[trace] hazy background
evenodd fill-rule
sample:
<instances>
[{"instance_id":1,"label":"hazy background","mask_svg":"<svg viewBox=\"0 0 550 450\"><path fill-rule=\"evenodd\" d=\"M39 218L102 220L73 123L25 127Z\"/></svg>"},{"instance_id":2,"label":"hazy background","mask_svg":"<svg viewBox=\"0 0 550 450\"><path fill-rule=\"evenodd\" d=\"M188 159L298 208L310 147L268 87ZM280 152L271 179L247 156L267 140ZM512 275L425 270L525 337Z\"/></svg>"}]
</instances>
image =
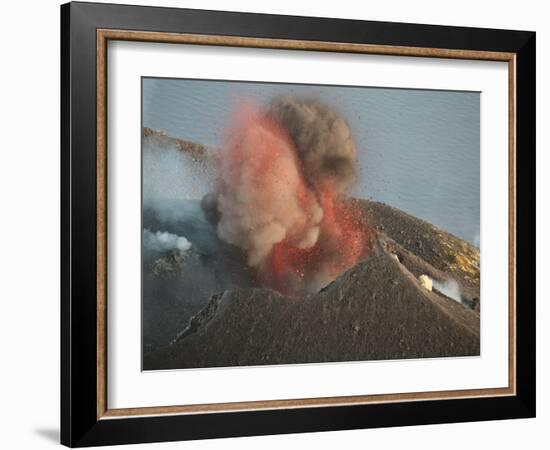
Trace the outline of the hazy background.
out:
<instances>
[{"instance_id":1,"label":"hazy background","mask_svg":"<svg viewBox=\"0 0 550 450\"><path fill-rule=\"evenodd\" d=\"M346 118L356 141L360 171L358 181L351 194L355 196L382 201L423 219L479 246L480 212L480 97L478 92L463 92L283 84L143 78L143 126L163 131L172 136L194 141L212 147L221 147L228 121L234 108L244 99L260 106L266 104L275 96L286 95L312 97L329 104ZM153 184L162 173L144 173L144 181Z\"/></svg>"}]
</instances>

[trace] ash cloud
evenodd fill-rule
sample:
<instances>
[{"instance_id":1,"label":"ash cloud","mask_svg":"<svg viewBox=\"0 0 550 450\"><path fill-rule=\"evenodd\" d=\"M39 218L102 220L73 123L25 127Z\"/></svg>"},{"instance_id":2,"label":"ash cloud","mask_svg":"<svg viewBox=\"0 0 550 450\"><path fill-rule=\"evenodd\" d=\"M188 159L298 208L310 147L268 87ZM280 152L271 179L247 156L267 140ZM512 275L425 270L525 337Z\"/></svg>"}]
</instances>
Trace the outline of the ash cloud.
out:
<instances>
[{"instance_id":1,"label":"ash cloud","mask_svg":"<svg viewBox=\"0 0 550 450\"><path fill-rule=\"evenodd\" d=\"M273 102L267 114L286 130L295 146L296 152L302 164L304 174L308 181L318 189L322 189L322 183L329 181L334 186L337 193L341 194L346 192L356 180L356 152L355 143L346 120L335 110L313 99L302 99L286 96Z\"/></svg>"},{"instance_id":2,"label":"ash cloud","mask_svg":"<svg viewBox=\"0 0 550 450\"><path fill-rule=\"evenodd\" d=\"M220 239L245 251L248 265L258 270L265 285L283 291L313 291L330 282L343 271L355 264L365 249L366 230L356 212L343 202L344 195L356 180L356 148L350 129L344 118L331 108L315 100L290 97L274 99L267 109L259 110L248 105L237 112L219 162L217 183L214 190L202 198L202 207L206 217L216 228Z\"/></svg>"}]
</instances>

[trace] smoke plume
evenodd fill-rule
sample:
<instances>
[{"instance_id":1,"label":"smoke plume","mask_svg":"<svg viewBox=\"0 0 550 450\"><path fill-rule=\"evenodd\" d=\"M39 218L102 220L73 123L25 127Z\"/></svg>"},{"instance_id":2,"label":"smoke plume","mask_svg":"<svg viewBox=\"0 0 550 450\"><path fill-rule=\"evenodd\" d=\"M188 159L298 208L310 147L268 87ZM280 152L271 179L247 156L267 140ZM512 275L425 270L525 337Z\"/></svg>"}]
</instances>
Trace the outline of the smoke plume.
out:
<instances>
[{"instance_id":1,"label":"smoke plume","mask_svg":"<svg viewBox=\"0 0 550 450\"><path fill-rule=\"evenodd\" d=\"M153 232L147 229L144 229L143 236L143 243L144 249L148 251L163 252L170 250L176 250L183 252L190 248L191 246L190 242L185 237L176 235L165 231L159 231Z\"/></svg>"},{"instance_id":2,"label":"smoke plume","mask_svg":"<svg viewBox=\"0 0 550 450\"><path fill-rule=\"evenodd\" d=\"M464 303L463 298L461 294L460 287L458 283L454 280L450 279L441 281L434 280L433 285L435 290L436 290L459 303Z\"/></svg>"},{"instance_id":3,"label":"smoke plume","mask_svg":"<svg viewBox=\"0 0 550 450\"><path fill-rule=\"evenodd\" d=\"M245 251L248 265L256 270L262 284L286 293L302 293L316 290L333 280L342 272L355 264L365 253L367 242L367 229L362 216L345 195L356 179L356 153L354 141L347 123L336 111L314 100L285 97L274 100L267 109L259 110L250 105L241 107L235 116L225 145L217 164L218 176L215 189L203 197L202 205L206 218L217 227L217 233L220 239Z\"/></svg>"}]
</instances>

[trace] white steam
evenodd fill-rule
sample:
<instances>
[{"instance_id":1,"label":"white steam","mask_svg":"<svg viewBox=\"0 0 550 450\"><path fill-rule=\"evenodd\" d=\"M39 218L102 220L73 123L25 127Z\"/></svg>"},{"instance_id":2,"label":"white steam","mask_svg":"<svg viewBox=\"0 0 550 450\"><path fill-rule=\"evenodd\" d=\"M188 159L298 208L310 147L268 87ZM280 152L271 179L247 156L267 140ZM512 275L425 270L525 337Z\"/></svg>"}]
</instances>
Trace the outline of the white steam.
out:
<instances>
[{"instance_id":1,"label":"white steam","mask_svg":"<svg viewBox=\"0 0 550 450\"><path fill-rule=\"evenodd\" d=\"M455 280L450 279L442 282L433 279L433 289L454 300L459 303L463 303L462 297L459 285Z\"/></svg>"},{"instance_id":2,"label":"white steam","mask_svg":"<svg viewBox=\"0 0 550 450\"><path fill-rule=\"evenodd\" d=\"M143 245L148 251L163 252L173 250L178 250L181 252L188 250L191 246L190 242L184 237L167 232L161 231L152 232L148 229L144 229L143 236Z\"/></svg>"}]
</instances>

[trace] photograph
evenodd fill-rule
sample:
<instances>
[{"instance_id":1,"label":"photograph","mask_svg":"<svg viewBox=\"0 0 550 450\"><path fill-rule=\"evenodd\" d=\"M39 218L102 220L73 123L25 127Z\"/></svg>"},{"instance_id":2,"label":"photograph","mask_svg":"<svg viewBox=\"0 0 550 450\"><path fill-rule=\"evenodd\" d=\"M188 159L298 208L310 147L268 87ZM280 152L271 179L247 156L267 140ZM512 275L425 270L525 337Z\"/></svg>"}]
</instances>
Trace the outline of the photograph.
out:
<instances>
[{"instance_id":1,"label":"photograph","mask_svg":"<svg viewBox=\"0 0 550 450\"><path fill-rule=\"evenodd\" d=\"M142 371L391 360L480 357L480 244L480 91L439 90L150 77L141 77L141 217Z\"/></svg>"}]
</instances>

